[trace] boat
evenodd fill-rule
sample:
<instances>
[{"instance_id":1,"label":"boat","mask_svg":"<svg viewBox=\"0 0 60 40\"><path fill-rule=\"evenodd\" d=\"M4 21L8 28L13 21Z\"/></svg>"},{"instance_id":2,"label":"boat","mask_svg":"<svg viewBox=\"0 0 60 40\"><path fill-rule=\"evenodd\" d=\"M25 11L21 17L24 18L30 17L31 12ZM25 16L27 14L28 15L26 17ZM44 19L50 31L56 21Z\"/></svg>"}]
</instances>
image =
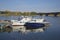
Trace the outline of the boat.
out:
<instances>
[{"instance_id":1,"label":"boat","mask_svg":"<svg viewBox=\"0 0 60 40\"><path fill-rule=\"evenodd\" d=\"M25 23L26 30L27 29L33 29L42 28L49 24L49 22L46 22L45 19L41 18L42 19L33 19L30 21Z\"/></svg>"},{"instance_id":2,"label":"boat","mask_svg":"<svg viewBox=\"0 0 60 40\"><path fill-rule=\"evenodd\" d=\"M12 24L12 26L24 26L25 23L31 20L31 18L27 17L29 18L25 17L22 16L21 20L19 17L18 20L11 20Z\"/></svg>"}]
</instances>

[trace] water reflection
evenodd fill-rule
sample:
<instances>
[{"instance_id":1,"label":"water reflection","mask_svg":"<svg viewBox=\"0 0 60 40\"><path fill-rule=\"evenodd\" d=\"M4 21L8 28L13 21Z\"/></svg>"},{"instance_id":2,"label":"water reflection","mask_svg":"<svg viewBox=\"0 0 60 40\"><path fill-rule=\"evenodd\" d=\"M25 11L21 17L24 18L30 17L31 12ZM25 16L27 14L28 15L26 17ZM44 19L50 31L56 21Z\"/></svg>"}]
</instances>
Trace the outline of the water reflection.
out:
<instances>
[{"instance_id":1,"label":"water reflection","mask_svg":"<svg viewBox=\"0 0 60 40\"><path fill-rule=\"evenodd\" d=\"M0 32L12 32L12 28L9 26L5 27L2 27L2 30L0 27Z\"/></svg>"},{"instance_id":2,"label":"water reflection","mask_svg":"<svg viewBox=\"0 0 60 40\"><path fill-rule=\"evenodd\" d=\"M47 27L35 29L27 29L22 27L26 27L24 26L12 26L12 28L9 26L5 27L1 28L3 29L0 28L0 32L20 32L24 33L33 32L44 32L47 28Z\"/></svg>"}]
</instances>

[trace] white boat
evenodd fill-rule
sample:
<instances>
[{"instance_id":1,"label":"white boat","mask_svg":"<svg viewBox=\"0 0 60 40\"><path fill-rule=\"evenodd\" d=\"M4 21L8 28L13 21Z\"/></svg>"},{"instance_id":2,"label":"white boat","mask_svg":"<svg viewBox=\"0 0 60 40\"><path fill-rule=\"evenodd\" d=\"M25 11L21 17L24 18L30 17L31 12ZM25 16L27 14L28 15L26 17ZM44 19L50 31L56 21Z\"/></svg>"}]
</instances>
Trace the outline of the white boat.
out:
<instances>
[{"instance_id":1,"label":"white boat","mask_svg":"<svg viewBox=\"0 0 60 40\"><path fill-rule=\"evenodd\" d=\"M19 20L11 20L13 26L23 26L25 23L30 21L32 19L30 18L24 17L23 16L21 20L17 19Z\"/></svg>"}]
</instances>

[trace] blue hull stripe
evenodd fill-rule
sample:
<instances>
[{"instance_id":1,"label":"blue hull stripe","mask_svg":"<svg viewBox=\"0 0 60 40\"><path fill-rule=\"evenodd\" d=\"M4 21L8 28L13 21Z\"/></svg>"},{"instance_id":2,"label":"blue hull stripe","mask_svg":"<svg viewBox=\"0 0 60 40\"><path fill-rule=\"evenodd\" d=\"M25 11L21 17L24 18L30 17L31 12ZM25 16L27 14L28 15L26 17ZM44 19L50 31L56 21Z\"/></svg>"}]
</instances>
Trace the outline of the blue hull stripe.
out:
<instances>
[{"instance_id":1,"label":"blue hull stripe","mask_svg":"<svg viewBox=\"0 0 60 40\"><path fill-rule=\"evenodd\" d=\"M34 29L44 27L45 25L41 23L27 23L26 22L25 27L29 29Z\"/></svg>"}]
</instances>

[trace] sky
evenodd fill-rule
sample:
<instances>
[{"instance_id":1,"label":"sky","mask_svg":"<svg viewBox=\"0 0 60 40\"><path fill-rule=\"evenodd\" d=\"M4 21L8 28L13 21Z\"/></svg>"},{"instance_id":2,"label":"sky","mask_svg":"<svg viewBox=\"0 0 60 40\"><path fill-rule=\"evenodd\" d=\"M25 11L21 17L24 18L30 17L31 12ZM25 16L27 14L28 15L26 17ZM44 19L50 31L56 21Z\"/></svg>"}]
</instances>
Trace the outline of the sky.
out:
<instances>
[{"instance_id":1,"label":"sky","mask_svg":"<svg viewBox=\"0 0 60 40\"><path fill-rule=\"evenodd\" d=\"M60 12L60 0L0 0L0 11L3 10L1 11L7 10L11 11L15 11L28 12Z\"/></svg>"}]
</instances>

